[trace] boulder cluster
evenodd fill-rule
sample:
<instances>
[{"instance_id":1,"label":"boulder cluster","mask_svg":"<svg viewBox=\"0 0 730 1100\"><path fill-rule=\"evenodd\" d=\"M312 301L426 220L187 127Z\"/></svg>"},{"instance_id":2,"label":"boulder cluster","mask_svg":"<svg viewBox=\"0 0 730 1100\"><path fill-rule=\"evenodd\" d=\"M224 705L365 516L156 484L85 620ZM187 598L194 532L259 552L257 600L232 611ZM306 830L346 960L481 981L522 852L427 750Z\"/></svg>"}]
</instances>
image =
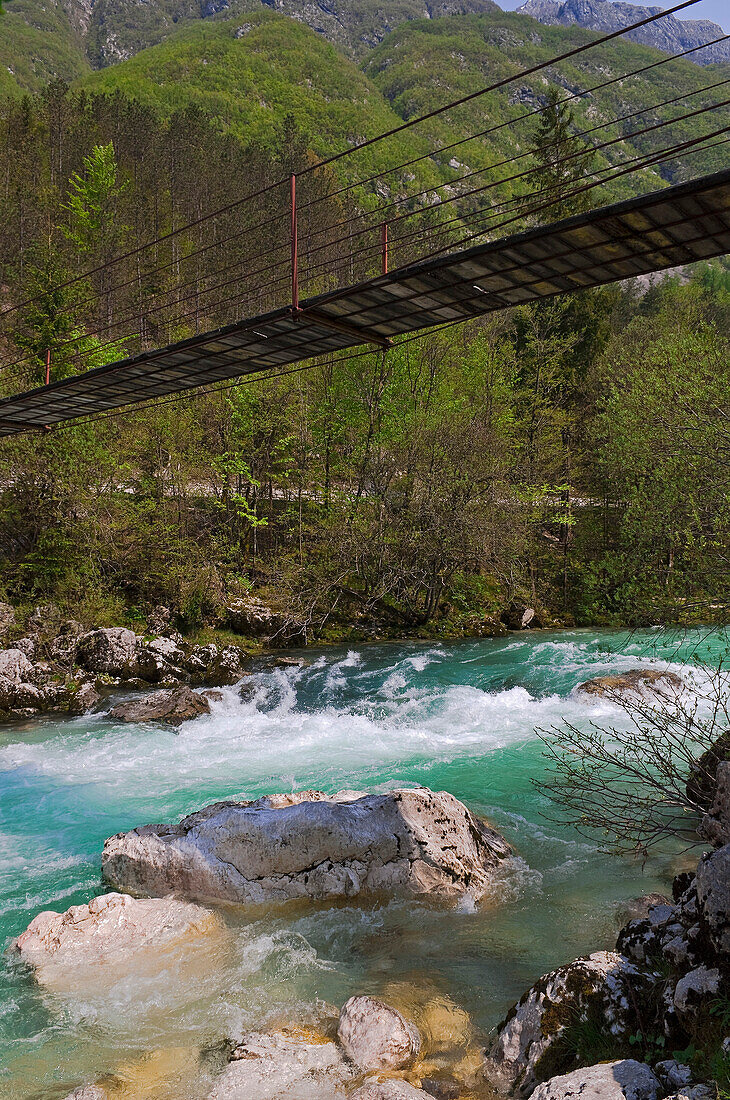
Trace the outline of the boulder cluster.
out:
<instances>
[{"instance_id":1,"label":"boulder cluster","mask_svg":"<svg viewBox=\"0 0 730 1100\"><path fill-rule=\"evenodd\" d=\"M107 840L102 859L103 876L116 890L60 913L40 912L12 947L42 986L58 995L108 982L120 974L180 973L188 964L200 966L206 950L224 947L228 933L223 909L211 907L217 902L244 904L371 895L436 897L446 904L468 897L475 902L489 892L512 853L506 841L450 794L415 787L376 794L346 791L330 796L315 791L272 795L253 802L224 802L205 807L174 826L147 825ZM237 1036L228 1046L229 1058L205 1100L319 1100L346 1096L352 1100L406 1100L462 1097L481 1075L481 1051L475 1046L467 1015L451 1003L424 1004L418 1022L380 999L363 993L352 997L317 1031L294 1026ZM69 1100L115 1100L120 1093L106 1079L79 1086Z\"/></svg>"},{"instance_id":2,"label":"boulder cluster","mask_svg":"<svg viewBox=\"0 0 730 1100\"><path fill-rule=\"evenodd\" d=\"M485 1062L485 1076L502 1094L544 1100L594 1099L617 1100L716 1100L718 1092L711 1078L730 1069L730 764L717 753L714 794L707 796L708 810L699 832L717 847L702 856L694 873L681 873L673 883L673 900L651 896L641 912L620 930L615 951L599 951L544 976L527 991L499 1027Z\"/></svg>"},{"instance_id":3,"label":"boulder cluster","mask_svg":"<svg viewBox=\"0 0 730 1100\"><path fill-rule=\"evenodd\" d=\"M225 685L234 683L246 674L247 654L236 646L187 644L160 613L157 635L140 635L125 627L105 627L88 630L80 623L72 620L62 621L56 607L37 607L25 624L26 633L20 638L13 609L3 603L0 607L0 639L14 636L0 652L0 716L23 718L46 712L82 714L94 709L105 693L119 686L140 689L149 686L173 688L191 684ZM185 691L170 700L158 692L149 715L143 710L137 718L127 713L126 704L114 716L125 721L165 720L175 724L210 709L204 698Z\"/></svg>"}]
</instances>

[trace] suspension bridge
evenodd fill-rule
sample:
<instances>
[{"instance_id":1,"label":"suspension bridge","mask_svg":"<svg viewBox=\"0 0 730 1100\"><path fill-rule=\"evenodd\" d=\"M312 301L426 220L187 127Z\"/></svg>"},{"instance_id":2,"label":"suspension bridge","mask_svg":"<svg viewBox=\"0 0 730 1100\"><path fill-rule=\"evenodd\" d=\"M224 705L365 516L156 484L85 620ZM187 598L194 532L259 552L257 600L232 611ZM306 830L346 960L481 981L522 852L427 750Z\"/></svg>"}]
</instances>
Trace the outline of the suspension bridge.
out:
<instances>
[{"instance_id":1,"label":"suspension bridge","mask_svg":"<svg viewBox=\"0 0 730 1100\"><path fill-rule=\"evenodd\" d=\"M273 264L277 284L286 283L288 302L160 347L155 347L57 381L50 380L50 351L46 384L0 399L0 435L10 435L98 415L166 397L358 349L388 349L394 341L526 303L706 260L730 252L730 168L511 234L503 230L566 199L563 187L542 188L526 204L523 196L452 218L458 227L456 238L445 240L443 223L390 239L393 225L423 213L422 206L388 215L403 197L370 214L366 225L327 242L351 259L361 254L377 263L379 272L308 297L301 297L299 221L296 174L289 179L287 211L268 220L287 221L286 255ZM661 148L600 168L568 189L567 196L582 195L610 181L661 167L730 141L727 124L687 140L664 143ZM551 59L360 144L361 149L492 90L696 2L685 2ZM412 236L425 256L392 268L392 247ZM730 103L716 98L671 120L699 119ZM497 185L493 182L459 191L439 205L484 193ZM598 88L669 62L670 56L604 82ZM669 122L644 123L627 136L654 134ZM602 150L626 140L626 131L593 147ZM715 81L700 91L716 91L730 80ZM471 135L438 150L442 152L481 135ZM233 296L235 309L247 300L241 292ZM320 163L328 164L350 154L346 151ZM522 153L503 162L508 166L528 155ZM623 124L636 116L626 115L610 121ZM203 285L203 295L224 284ZM529 168L506 179L529 176ZM481 169L461 176L465 179L484 173ZM508 124L502 123L480 133L489 133ZM325 258L309 266L327 266ZM677 97L654 106L677 103ZM565 95L567 101L586 92Z\"/></svg>"}]
</instances>

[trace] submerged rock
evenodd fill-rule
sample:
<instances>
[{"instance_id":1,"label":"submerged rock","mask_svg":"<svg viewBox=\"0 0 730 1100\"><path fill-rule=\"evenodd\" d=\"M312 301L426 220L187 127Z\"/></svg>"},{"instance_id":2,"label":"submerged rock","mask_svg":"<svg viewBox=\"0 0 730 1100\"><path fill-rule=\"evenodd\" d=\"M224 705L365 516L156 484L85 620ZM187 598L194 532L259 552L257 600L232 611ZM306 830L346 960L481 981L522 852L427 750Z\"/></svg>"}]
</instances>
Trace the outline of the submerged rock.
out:
<instances>
[{"instance_id":1,"label":"submerged rock","mask_svg":"<svg viewBox=\"0 0 730 1100\"><path fill-rule=\"evenodd\" d=\"M144 949L158 950L163 946L219 931L221 926L215 914L194 904L173 899L137 899L117 893L109 893L93 899L86 905L73 906L63 913L47 910L38 914L13 945L23 961L33 969L37 979L42 985L61 990L77 987L84 982L84 973L92 970L103 980L105 971L112 965L124 961L124 957Z\"/></svg>"},{"instance_id":2,"label":"submerged rock","mask_svg":"<svg viewBox=\"0 0 730 1100\"><path fill-rule=\"evenodd\" d=\"M373 997L361 995L350 998L342 1008L339 1020L338 1037L345 1052L360 1070L401 1069L411 1064L419 1053L421 1045L420 1035L414 1025L408 1022L399 1012Z\"/></svg>"},{"instance_id":3,"label":"submerged rock","mask_svg":"<svg viewBox=\"0 0 730 1100\"><path fill-rule=\"evenodd\" d=\"M210 704L207 698L186 686L155 692L138 699L131 700L117 705L110 712L110 717L116 720L131 723L159 722L171 725L177 725L210 712Z\"/></svg>"},{"instance_id":4,"label":"submerged rock","mask_svg":"<svg viewBox=\"0 0 730 1100\"><path fill-rule=\"evenodd\" d=\"M684 684L681 678L673 672L640 668L624 673L593 678L579 685L578 691L591 695L610 698L617 695L651 693L662 696L675 696L682 691Z\"/></svg>"},{"instance_id":5,"label":"submerged rock","mask_svg":"<svg viewBox=\"0 0 730 1100\"><path fill-rule=\"evenodd\" d=\"M379 891L458 897L468 890L476 899L485 893L502 861L512 853L508 843L450 794L423 788L368 795L358 792L341 792L332 796L310 791L265 797L253 802L220 802L207 807L174 825L148 825L108 839L103 849L102 866L105 879L118 888L149 896L181 895L253 903L294 898L325 898Z\"/></svg>"},{"instance_id":6,"label":"submerged rock","mask_svg":"<svg viewBox=\"0 0 730 1100\"><path fill-rule=\"evenodd\" d=\"M295 1100L334 1100L345 1097L345 1086L355 1075L334 1043L315 1033L302 1029L283 1029L278 1032L267 1034L251 1034L235 1049L228 1067L218 1079L207 1100L279 1100L285 1096Z\"/></svg>"},{"instance_id":7,"label":"submerged rock","mask_svg":"<svg viewBox=\"0 0 730 1100\"><path fill-rule=\"evenodd\" d=\"M563 1076L557 1076L538 1086L532 1094L532 1100L656 1100L660 1093L659 1081L648 1065L631 1059L627 1059L579 1069Z\"/></svg>"},{"instance_id":8,"label":"submerged rock","mask_svg":"<svg viewBox=\"0 0 730 1100\"><path fill-rule=\"evenodd\" d=\"M504 1090L517 1089L521 1095L529 1096L539 1083L570 1067L571 1056L566 1050L562 1041L568 1027L589 1021L596 1022L606 1036L624 1042L635 1029L634 1008L654 989L659 976L642 970L617 952L600 951L566 965L544 976L527 991L500 1026L494 1045L485 1062L485 1077Z\"/></svg>"}]
</instances>

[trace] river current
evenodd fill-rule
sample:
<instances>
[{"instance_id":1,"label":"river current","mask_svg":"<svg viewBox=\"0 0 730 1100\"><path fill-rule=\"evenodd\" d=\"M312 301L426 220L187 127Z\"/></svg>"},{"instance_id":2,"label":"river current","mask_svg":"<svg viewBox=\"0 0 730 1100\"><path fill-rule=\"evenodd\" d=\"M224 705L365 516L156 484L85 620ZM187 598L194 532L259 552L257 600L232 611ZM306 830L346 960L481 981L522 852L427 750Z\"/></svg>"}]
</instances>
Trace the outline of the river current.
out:
<instances>
[{"instance_id":1,"label":"river current","mask_svg":"<svg viewBox=\"0 0 730 1100\"><path fill-rule=\"evenodd\" d=\"M674 668L717 657L729 640L723 633L605 632L574 630L450 644L400 643L305 651L308 668L272 668L256 673L255 692L243 700L235 687L224 689L211 714L172 730L112 723L104 714L0 727L0 947L3 951L40 910L63 910L105 891L98 871L105 838L145 822L171 821L214 800L309 788L375 790L416 783L454 793L506 835L519 855L484 905L450 908L410 901L351 903L224 912L231 936L216 954L181 965L163 956L149 972L81 986L71 994L45 993L6 951L0 960L0 1096L6 1100L56 1100L83 1081L110 1072L122 1073L130 1100L197 1100L219 1057L221 1039L267 1024L309 1020L356 992L378 992L401 1004L427 995L450 1011L468 1014L481 1042L514 1000L543 972L582 953L614 945L622 901L650 891L668 891L678 856L660 852L644 865L606 854L593 842L552 821L549 804L532 783L546 770L537 730L559 723L621 725L621 712L611 704L574 693L585 678L645 665Z\"/></svg>"}]
</instances>

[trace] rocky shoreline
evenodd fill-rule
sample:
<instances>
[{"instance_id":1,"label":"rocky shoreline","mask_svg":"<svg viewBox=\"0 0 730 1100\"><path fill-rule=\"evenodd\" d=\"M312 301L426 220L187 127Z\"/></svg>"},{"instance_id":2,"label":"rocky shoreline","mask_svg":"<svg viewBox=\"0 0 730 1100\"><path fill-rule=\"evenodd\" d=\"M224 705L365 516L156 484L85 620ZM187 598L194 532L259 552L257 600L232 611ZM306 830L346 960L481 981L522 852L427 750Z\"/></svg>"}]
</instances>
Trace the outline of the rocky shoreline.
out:
<instances>
[{"instance_id":1,"label":"rocky shoreline","mask_svg":"<svg viewBox=\"0 0 730 1100\"><path fill-rule=\"evenodd\" d=\"M159 607L149 614L145 634L122 626L89 628L74 619L64 619L56 605L37 606L25 619L9 604L0 602L0 665L0 720L25 719L51 712L78 716L92 711L117 688L141 691L149 687L167 688L178 693L118 705L111 716L122 721L161 721L174 726L209 709L202 694L183 690L187 686L218 687L233 684L246 675L251 666L251 646L210 642L204 645L187 642L174 625L174 616L169 608ZM309 638L305 626L272 609L257 597L235 599L226 610L225 627L270 653L283 647L308 645ZM549 622L544 614L514 600L499 616L473 623L473 636L503 636L510 632L539 629Z\"/></svg>"}]
</instances>

